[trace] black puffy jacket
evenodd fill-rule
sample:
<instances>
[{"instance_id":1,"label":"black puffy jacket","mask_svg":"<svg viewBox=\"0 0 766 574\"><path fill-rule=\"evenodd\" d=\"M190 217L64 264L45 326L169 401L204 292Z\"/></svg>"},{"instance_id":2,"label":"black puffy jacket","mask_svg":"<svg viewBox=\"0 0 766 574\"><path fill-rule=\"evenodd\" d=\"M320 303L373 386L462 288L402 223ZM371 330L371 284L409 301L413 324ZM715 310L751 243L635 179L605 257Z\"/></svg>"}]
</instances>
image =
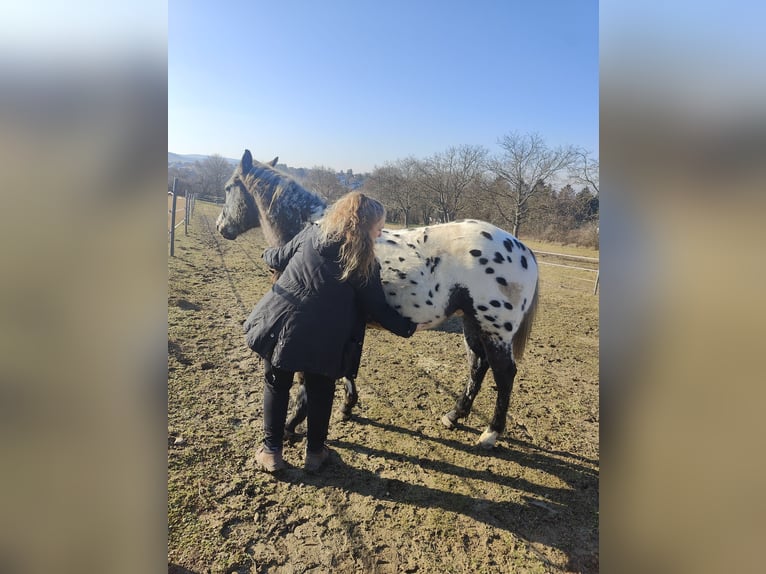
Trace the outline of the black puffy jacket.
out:
<instances>
[{"instance_id":1,"label":"black puffy jacket","mask_svg":"<svg viewBox=\"0 0 766 574\"><path fill-rule=\"evenodd\" d=\"M308 226L284 246L265 250L263 257L268 265L283 273L271 289L257 304L243 326L248 346L280 369L321 374L336 379L355 372L361 355L366 319L369 318L399 336L408 337L414 333L416 324L399 314L386 303L381 283L379 265L365 285L355 278L340 282L341 267L338 262L340 243L322 244L319 227L315 224Z\"/></svg>"}]
</instances>

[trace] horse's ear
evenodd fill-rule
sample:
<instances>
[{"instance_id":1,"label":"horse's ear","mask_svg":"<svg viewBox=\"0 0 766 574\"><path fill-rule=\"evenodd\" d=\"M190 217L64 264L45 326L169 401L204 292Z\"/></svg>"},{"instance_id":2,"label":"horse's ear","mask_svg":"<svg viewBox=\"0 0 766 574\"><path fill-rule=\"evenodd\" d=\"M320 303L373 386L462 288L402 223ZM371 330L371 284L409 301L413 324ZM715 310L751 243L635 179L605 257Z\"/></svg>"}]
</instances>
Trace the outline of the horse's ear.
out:
<instances>
[{"instance_id":1,"label":"horse's ear","mask_svg":"<svg viewBox=\"0 0 766 574\"><path fill-rule=\"evenodd\" d=\"M240 166L242 173L248 173L252 170L253 164L252 156L250 151L246 149L242 157Z\"/></svg>"},{"instance_id":2,"label":"horse's ear","mask_svg":"<svg viewBox=\"0 0 766 574\"><path fill-rule=\"evenodd\" d=\"M278 156L277 156L268 164L272 167L276 167L276 165L278 161Z\"/></svg>"}]
</instances>

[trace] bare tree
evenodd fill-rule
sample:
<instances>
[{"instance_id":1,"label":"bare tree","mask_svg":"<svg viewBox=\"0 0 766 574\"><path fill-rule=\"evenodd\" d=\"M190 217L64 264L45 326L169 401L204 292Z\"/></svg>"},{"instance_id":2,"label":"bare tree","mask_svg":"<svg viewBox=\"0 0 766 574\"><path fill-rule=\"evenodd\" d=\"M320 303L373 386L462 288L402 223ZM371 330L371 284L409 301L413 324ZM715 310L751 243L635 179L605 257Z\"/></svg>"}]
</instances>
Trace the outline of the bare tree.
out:
<instances>
[{"instance_id":1,"label":"bare tree","mask_svg":"<svg viewBox=\"0 0 766 574\"><path fill-rule=\"evenodd\" d=\"M394 208L402 214L405 228L409 226L412 212L415 207L417 198L413 178L416 162L412 157L391 163L387 163L380 167L376 167L365 183L365 190L380 200L390 208Z\"/></svg>"},{"instance_id":2,"label":"bare tree","mask_svg":"<svg viewBox=\"0 0 766 574\"><path fill-rule=\"evenodd\" d=\"M469 199L468 192L476 188L482 175L488 150L480 146L463 145L458 147L450 147L445 152L437 154L421 162L417 162L417 183L422 192L428 196L440 214L442 221L451 221L464 211Z\"/></svg>"},{"instance_id":3,"label":"bare tree","mask_svg":"<svg viewBox=\"0 0 766 574\"><path fill-rule=\"evenodd\" d=\"M176 193L179 195L185 195L188 193L194 193L198 192L197 185L198 176L196 171L189 165L182 165L177 164L168 166L168 191L172 190L174 180L176 180Z\"/></svg>"},{"instance_id":4,"label":"bare tree","mask_svg":"<svg viewBox=\"0 0 766 574\"><path fill-rule=\"evenodd\" d=\"M324 166L313 166L307 173L302 183L308 188L324 197L328 203L332 203L348 192L348 189L341 184L335 171Z\"/></svg>"},{"instance_id":5,"label":"bare tree","mask_svg":"<svg viewBox=\"0 0 766 574\"><path fill-rule=\"evenodd\" d=\"M572 146L560 147L551 150L539 135L534 133L522 135L514 132L503 137L498 142L503 151L499 158L493 158L489 163L490 170L508 185L493 187L496 191L495 202L498 210L503 219L512 225L512 233L517 236L522 224L528 216L530 198L543 189L557 174L572 167L577 159L577 149Z\"/></svg>"},{"instance_id":6,"label":"bare tree","mask_svg":"<svg viewBox=\"0 0 766 574\"><path fill-rule=\"evenodd\" d=\"M223 199L225 194L223 189L225 184L232 174L234 167L230 162L218 154L214 154L199 162L195 162L195 166L198 176L198 185L200 196L206 196L212 199Z\"/></svg>"},{"instance_id":7,"label":"bare tree","mask_svg":"<svg viewBox=\"0 0 766 574\"><path fill-rule=\"evenodd\" d=\"M578 183L588 187L596 196L599 194L599 161L590 157L590 153L582 149L579 149L575 152L577 157L576 162L570 169L569 177L574 183Z\"/></svg>"}]
</instances>

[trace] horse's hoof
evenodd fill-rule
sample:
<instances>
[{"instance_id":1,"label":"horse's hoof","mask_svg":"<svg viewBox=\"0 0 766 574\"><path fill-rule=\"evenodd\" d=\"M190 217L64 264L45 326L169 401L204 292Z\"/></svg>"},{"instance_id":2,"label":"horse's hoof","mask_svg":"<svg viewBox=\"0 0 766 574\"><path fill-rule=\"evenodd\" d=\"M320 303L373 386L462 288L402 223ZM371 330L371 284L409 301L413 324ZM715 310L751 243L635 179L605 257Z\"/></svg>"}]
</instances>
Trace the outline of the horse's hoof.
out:
<instances>
[{"instance_id":1,"label":"horse's hoof","mask_svg":"<svg viewBox=\"0 0 766 574\"><path fill-rule=\"evenodd\" d=\"M292 430L286 429L284 430L284 434L283 436L284 440L292 444L297 442L300 440L300 436L295 432Z\"/></svg>"},{"instance_id":2,"label":"horse's hoof","mask_svg":"<svg viewBox=\"0 0 766 574\"><path fill-rule=\"evenodd\" d=\"M456 416L454 420L450 415L455 416L454 411L450 411L444 415L441 419L442 424L449 429L454 429L456 421Z\"/></svg>"},{"instance_id":3,"label":"horse's hoof","mask_svg":"<svg viewBox=\"0 0 766 574\"><path fill-rule=\"evenodd\" d=\"M477 443L481 448L488 450L494 448L497 439L499 435L498 432L487 429L482 434L479 439Z\"/></svg>"}]
</instances>

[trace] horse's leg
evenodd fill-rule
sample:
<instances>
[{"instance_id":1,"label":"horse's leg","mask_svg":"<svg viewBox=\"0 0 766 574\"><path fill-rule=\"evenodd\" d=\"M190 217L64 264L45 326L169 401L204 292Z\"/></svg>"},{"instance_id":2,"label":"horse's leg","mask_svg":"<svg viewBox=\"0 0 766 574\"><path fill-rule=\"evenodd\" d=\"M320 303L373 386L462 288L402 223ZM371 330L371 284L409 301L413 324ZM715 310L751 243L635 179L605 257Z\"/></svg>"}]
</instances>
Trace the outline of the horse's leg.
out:
<instances>
[{"instance_id":1,"label":"horse's leg","mask_svg":"<svg viewBox=\"0 0 766 574\"><path fill-rule=\"evenodd\" d=\"M345 393L345 397L342 409L342 416L343 420L349 420L352 415L352 410L358 401L358 395L355 383L355 377L343 377L342 381L344 382Z\"/></svg>"},{"instance_id":2,"label":"horse's leg","mask_svg":"<svg viewBox=\"0 0 766 574\"><path fill-rule=\"evenodd\" d=\"M474 400L479 392L484 378L489 366L484 345L482 341L479 327L477 323L468 316L464 321L464 339L469 363L470 373L469 380L464 391L457 401L454 409L444 415L440 421L448 428L453 428L458 419L466 417L470 413Z\"/></svg>"},{"instance_id":3,"label":"horse's leg","mask_svg":"<svg viewBox=\"0 0 766 574\"><path fill-rule=\"evenodd\" d=\"M516 364L510 347L496 345L489 343L486 347L489 363L492 369L497 388L497 395L494 413L489 425L479 438L478 443L481 447L488 449L494 447L498 436L504 432L513 384L517 371Z\"/></svg>"},{"instance_id":4,"label":"horse's leg","mask_svg":"<svg viewBox=\"0 0 766 574\"><path fill-rule=\"evenodd\" d=\"M295 431L296 427L306 419L307 415L307 397L305 385L305 378L302 372L297 372L298 391L295 408L295 412L286 422L284 434L285 439L292 442L297 440L297 436Z\"/></svg>"}]
</instances>

